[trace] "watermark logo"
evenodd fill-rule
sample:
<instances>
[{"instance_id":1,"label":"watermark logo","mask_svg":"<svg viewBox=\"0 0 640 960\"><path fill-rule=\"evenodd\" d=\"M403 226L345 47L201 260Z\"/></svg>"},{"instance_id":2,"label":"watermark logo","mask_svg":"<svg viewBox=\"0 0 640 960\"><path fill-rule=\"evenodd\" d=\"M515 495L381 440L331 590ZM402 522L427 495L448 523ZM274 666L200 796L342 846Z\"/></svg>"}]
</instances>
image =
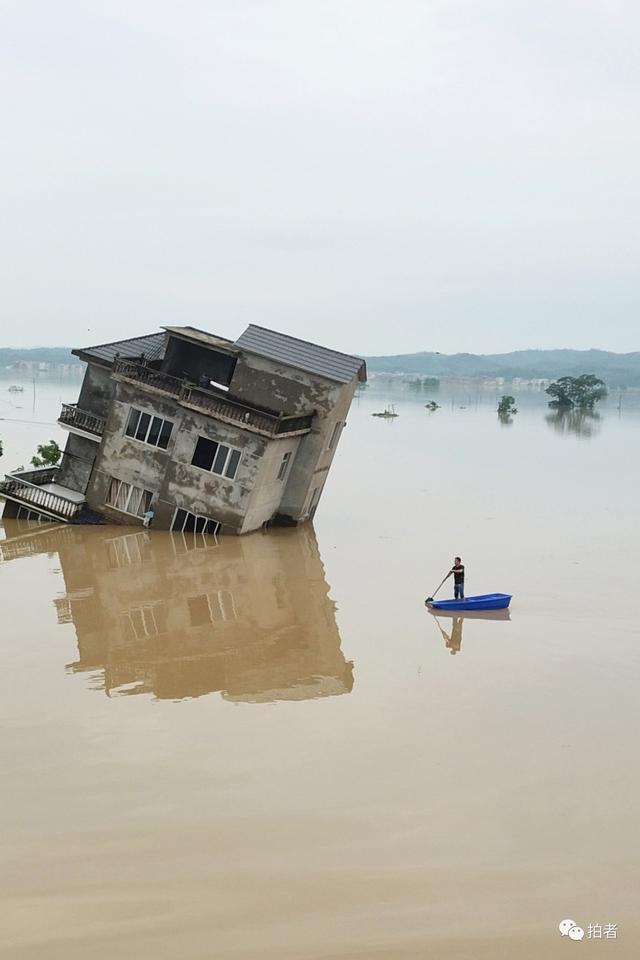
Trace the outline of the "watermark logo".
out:
<instances>
[{"instance_id":1,"label":"watermark logo","mask_svg":"<svg viewBox=\"0 0 640 960\"><path fill-rule=\"evenodd\" d=\"M562 936L567 936L573 940L582 940L584 937L584 929L577 925L574 920L567 918L562 921L559 925L559 929Z\"/></svg>"},{"instance_id":2,"label":"watermark logo","mask_svg":"<svg viewBox=\"0 0 640 960\"><path fill-rule=\"evenodd\" d=\"M589 923L587 929L587 939L617 939L617 924L611 923L604 924L600 923ZM575 941L579 941L585 939L585 930L572 919L568 918L563 920L559 924L559 930L561 935Z\"/></svg>"}]
</instances>

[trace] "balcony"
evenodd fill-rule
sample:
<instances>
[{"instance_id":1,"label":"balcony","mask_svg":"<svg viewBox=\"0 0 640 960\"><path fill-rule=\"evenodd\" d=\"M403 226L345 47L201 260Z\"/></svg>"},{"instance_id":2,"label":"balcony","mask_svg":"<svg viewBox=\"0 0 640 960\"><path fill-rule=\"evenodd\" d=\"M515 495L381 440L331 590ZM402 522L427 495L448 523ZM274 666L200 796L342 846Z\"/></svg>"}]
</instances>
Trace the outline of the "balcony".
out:
<instances>
[{"instance_id":1,"label":"balcony","mask_svg":"<svg viewBox=\"0 0 640 960\"><path fill-rule=\"evenodd\" d=\"M0 495L26 509L33 511L51 519L68 522L80 513L86 500L83 495L56 482L59 467L47 467L6 475L4 481L0 481Z\"/></svg>"},{"instance_id":2,"label":"balcony","mask_svg":"<svg viewBox=\"0 0 640 960\"><path fill-rule=\"evenodd\" d=\"M130 360L116 359L113 364L113 374L116 379L127 381L160 394L173 397L178 404L239 428L273 439L305 434L310 432L313 414L302 416L279 416L243 403L228 396L215 393Z\"/></svg>"},{"instance_id":3,"label":"balcony","mask_svg":"<svg viewBox=\"0 0 640 960\"><path fill-rule=\"evenodd\" d=\"M63 427L77 434L96 440L102 436L105 426L105 420L79 408L74 404L62 404L62 409L57 422Z\"/></svg>"}]
</instances>

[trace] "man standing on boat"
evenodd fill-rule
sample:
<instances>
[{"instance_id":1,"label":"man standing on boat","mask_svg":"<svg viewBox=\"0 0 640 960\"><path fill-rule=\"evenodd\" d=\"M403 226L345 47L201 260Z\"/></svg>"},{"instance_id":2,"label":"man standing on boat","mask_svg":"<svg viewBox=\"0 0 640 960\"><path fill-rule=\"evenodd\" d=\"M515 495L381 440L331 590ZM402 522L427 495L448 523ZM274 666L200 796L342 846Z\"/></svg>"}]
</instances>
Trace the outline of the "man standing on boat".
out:
<instances>
[{"instance_id":1,"label":"man standing on boat","mask_svg":"<svg viewBox=\"0 0 640 960\"><path fill-rule=\"evenodd\" d=\"M464 583L465 569L460 557L455 557L453 566L446 578L447 580L452 574L454 577L454 599L464 600Z\"/></svg>"}]
</instances>

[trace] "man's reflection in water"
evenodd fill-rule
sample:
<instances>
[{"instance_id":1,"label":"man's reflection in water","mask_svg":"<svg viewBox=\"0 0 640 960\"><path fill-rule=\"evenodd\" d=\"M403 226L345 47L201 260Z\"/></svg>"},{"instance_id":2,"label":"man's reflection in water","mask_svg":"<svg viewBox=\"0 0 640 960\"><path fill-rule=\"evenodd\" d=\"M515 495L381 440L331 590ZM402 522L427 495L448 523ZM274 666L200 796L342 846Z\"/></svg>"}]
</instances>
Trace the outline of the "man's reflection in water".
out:
<instances>
[{"instance_id":1,"label":"man's reflection in water","mask_svg":"<svg viewBox=\"0 0 640 960\"><path fill-rule=\"evenodd\" d=\"M198 534L171 534L161 531L118 533L115 527L27 527L15 521L5 524L7 539L0 543L0 555L4 560L45 552L58 554L66 591L54 600L59 624L73 624L78 642L78 659L67 667L72 673L91 672L91 684L110 695L150 694L163 699L183 699L218 691L225 699L251 702L304 699L349 693L353 685L353 664L345 659L315 534L311 527L219 539Z\"/></svg>"},{"instance_id":2,"label":"man's reflection in water","mask_svg":"<svg viewBox=\"0 0 640 960\"><path fill-rule=\"evenodd\" d=\"M509 622L511 618L509 608L491 611L469 611L458 614L451 611L445 611L432 609L428 611L434 620L447 649L454 655L461 651L463 631L463 622L466 620L502 622ZM450 620L450 625L447 630L442 626Z\"/></svg>"},{"instance_id":3,"label":"man's reflection in water","mask_svg":"<svg viewBox=\"0 0 640 960\"><path fill-rule=\"evenodd\" d=\"M449 634L444 630L440 622L434 617L445 643L446 648L449 649L451 654L454 655L460 652L462 642L463 616L452 617Z\"/></svg>"}]
</instances>

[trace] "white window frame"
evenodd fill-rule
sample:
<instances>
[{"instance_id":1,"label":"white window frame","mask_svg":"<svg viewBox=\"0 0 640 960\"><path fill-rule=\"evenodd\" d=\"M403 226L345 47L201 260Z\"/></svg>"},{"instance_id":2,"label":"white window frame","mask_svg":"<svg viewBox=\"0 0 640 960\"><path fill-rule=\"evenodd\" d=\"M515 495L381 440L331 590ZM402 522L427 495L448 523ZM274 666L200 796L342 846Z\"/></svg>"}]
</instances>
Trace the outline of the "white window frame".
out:
<instances>
[{"instance_id":1,"label":"white window frame","mask_svg":"<svg viewBox=\"0 0 640 960\"><path fill-rule=\"evenodd\" d=\"M160 635L162 631L159 627L156 617L156 611L160 612L164 605L164 601L156 601L156 602L134 607L122 613L121 618L129 622L132 631L135 637L138 641Z\"/></svg>"},{"instance_id":2,"label":"white window frame","mask_svg":"<svg viewBox=\"0 0 640 960\"><path fill-rule=\"evenodd\" d=\"M119 512L142 519L145 511L149 509L153 496L153 492L136 486L118 478L111 477L109 483L105 505ZM117 505L119 499L124 486L129 488L124 501L124 507ZM113 482L118 484L113 503L109 499ZM137 502L135 511L129 509L132 504L132 499L134 492L139 495ZM144 503L145 495L149 495L149 504L145 507ZM144 507L141 512L140 507Z\"/></svg>"},{"instance_id":3,"label":"white window frame","mask_svg":"<svg viewBox=\"0 0 640 960\"><path fill-rule=\"evenodd\" d=\"M184 508L176 507L173 514L169 532L185 535L193 534L195 536L211 536L216 537L220 530L222 523L214 518L196 514ZM193 516L196 520L203 520L207 523L215 524L215 530L206 533L205 530L197 531L194 527L194 531L184 531L188 516ZM175 528L174 525L177 515L181 509L185 514L181 528Z\"/></svg>"},{"instance_id":4,"label":"white window frame","mask_svg":"<svg viewBox=\"0 0 640 960\"><path fill-rule=\"evenodd\" d=\"M197 595L188 599L198 600L202 599L206 600L209 616L209 623L215 623L230 622L238 620L234 597L232 592L228 590L219 590L215 593Z\"/></svg>"},{"instance_id":5,"label":"white window frame","mask_svg":"<svg viewBox=\"0 0 640 960\"><path fill-rule=\"evenodd\" d=\"M291 461L293 451L289 450L284 453L281 461L279 466L276 478L278 481L282 481L286 478Z\"/></svg>"},{"instance_id":6,"label":"white window frame","mask_svg":"<svg viewBox=\"0 0 640 960\"><path fill-rule=\"evenodd\" d=\"M150 557L144 555L144 548L148 545L149 537L147 533L121 535L106 541L110 569L120 569L126 566L149 561Z\"/></svg>"},{"instance_id":7,"label":"white window frame","mask_svg":"<svg viewBox=\"0 0 640 960\"><path fill-rule=\"evenodd\" d=\"M124 429L124 435L126 439L152 446L160 450L167 450L172 436L175 425L175 421L168 420L159 416L140 409L134 406L130 406L129 413ZM143 415L149 416L149 423L146 430L144 438L140 438L135 435L137 433L140 420ZM171 428L167 440L167 447L160 446L158 442L165 424L169 424ZM160 421L161 425L158 431L156 442L150 441L148 439L154 420ZM133 436L127 433L134 412L138 415Z\"/></svg>"},{"instance_id":8,"label":"white window frame","mask_svg":"<svg viewBox=\"0 0 640 960\"><path fill-rule=\"evenodd\" d=\"M46 517L34 510L20 505L17 512L16 520L25 520L29 522L50 522L50 518Z\"/></svg>"},{"instance_id":9,"label":"white window frame","mask_svg":"<svg viewBox=\"0 0 640 960\"><path fill-rule=\"evenodd\" d=\"M215 440L199 433L192 456L191 466L232 482L236 480L242 460L242 449L231 446L227 441ZM218 446L214 455L211 468L202 467L193 463L193 458L200 438ZM222 472L214 471L214 466L217 459L220 447L224 447L228 451L223 464ZM229 476L225 472L234 453L238 453L238 457L233 476Z\"/></svg>"}]
</instances>

